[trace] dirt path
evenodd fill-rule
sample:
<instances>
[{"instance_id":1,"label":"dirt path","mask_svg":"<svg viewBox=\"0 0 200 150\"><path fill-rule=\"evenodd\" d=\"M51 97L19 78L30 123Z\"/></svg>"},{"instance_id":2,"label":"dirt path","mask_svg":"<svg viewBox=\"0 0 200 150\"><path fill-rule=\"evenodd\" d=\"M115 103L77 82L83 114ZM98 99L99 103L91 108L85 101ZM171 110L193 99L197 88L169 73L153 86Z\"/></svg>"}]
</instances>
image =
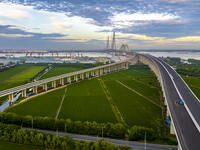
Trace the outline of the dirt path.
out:
<instances>
[{"instance_id":1,"label":"dirt path","mask_svg":"<svg viewBox=\"0 0 200 150\"><path fill-rule=\"evenodd\" d=\"M62 100L59 108L56 115L56 118L58 118L62 105L66 95L67 89L67 87L66 87Z\"/></svg>"},{"instance_id":2,"label":"dirt path","mask_svg":"<svg viewBox=\"0 0 200 150\"><path fill-rule=\"evenodd\" d=\"M154 104L161 108L163 107L161 106L149 99L143 95L132 89L124 84L117 80L115 81L117 82L130 90L141 96L149 101Z\"/></svg>"},{"instance_id":3,"label":"dirt path","mask_svg":"<svg viewBox=\"0 0 200 150\"><path fill-rule=\"evenodd\" d=\"M88 95L89 97L89 93L87 88L84 82L84 85Z\"/></svg>"},{"instance_id":4,"label":"dirt path","mask_svg":"<svg viewBox=\"0 0 200 150\"><path fill-rule=\"evenodd\" d=\"M6 81L11 79L11 78L16 76L30 69L34 67L33 65L32 67L28 68L25 70L19 73L14 75L15 76L11 76L11 77L6 79L3 81L2 82L2 83L6 82Z\"/></svg>"},{"instance_id":5,"label":"dirt path","mask_svg":"<svg viewBox=\"0 0 200 150\"><path fill-rule=\"evenodd\" d=\"M4 110L5 113L9 108L14 107L18 105L31 99L45 94L59 89L64 88L68 85L65 85L63 86L49 90L43 92L36 95L31 96L26 98L23 100L22 100L18 103L12 105Z\"/></svg>"},{"instance_id":6,"label":"dirt path","mask_svg":"<svg viewBox=\"0 0 200 150\"><path fill-rule=\"evenodd\" d=\"M128 75L121 72L119 72L119 73L128 77L132 77L130 76L128 76Z\"/></svg>"},{"instance_id":7,"label":"dirt path","mask_svg":"<svg viewBox=\"0 0 200 150\"><path fill-rule=\"evenodd\" d=\"M193 87L200 88L200 87L194 85L188 84L188 85Z\"/></svg>"},{"instance_id":8,"label":"dirt path","mask_svg":"<svg viewBox=\"0 0 200 150\"><path fill-rule=\"evenodd\" d=\"M150 76L152 76L152 75L142 72L141 72L137 70L132 69L132 70L140 73L143 74Z\"/></svg>"}]
</instances>

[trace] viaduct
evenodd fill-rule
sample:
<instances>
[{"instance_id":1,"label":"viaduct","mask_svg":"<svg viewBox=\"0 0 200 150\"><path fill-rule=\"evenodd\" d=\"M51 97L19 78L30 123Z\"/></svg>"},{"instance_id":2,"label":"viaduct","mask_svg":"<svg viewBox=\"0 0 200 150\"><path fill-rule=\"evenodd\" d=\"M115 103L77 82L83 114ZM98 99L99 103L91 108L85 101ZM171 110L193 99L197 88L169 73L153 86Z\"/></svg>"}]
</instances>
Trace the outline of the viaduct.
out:
<instances>
[{"instance_id":1,"label":"viaduct","mask_svg":"<svg viewBox=\"0 0 200 150\"><path fill-rule=\"evenodd\" d=\"M178 142L178 149L183 150L195 150L200 149L200 103L198 99L178 74L167 64L161 60L157 58L147 54L141 54L133 52L127 49L128 45L122 45L121 49L117 52L121 54L124 53L128 56L126 59L122 61L83 70L57 76L16 87L2 91L0 91L0 97L4 96L8 96L10 104L13 102L13 94L17 92L21 91L22 97L26 97L26 89L33 88L33 92L37 93L38 86L42 85L44 90L47 90L47 83L51 83L52 87L55 88L57 87L56 81L59 81L59 85L63 85L67 83L69 84L73 81L83 80L83 79L102 75L102 74L111 72L123 69L128 69L128 65L134 65L139 61L143 63L148 65L155 74L162 88L164 99L165 97L165 104L167 107L167 116L170 116L171 120L171 128L170 133L176 135ZM181 99L182 105L177 105L176 103L177 99ZM77 75L81 75L78 80Z\"/></svg>"}]
</instances>

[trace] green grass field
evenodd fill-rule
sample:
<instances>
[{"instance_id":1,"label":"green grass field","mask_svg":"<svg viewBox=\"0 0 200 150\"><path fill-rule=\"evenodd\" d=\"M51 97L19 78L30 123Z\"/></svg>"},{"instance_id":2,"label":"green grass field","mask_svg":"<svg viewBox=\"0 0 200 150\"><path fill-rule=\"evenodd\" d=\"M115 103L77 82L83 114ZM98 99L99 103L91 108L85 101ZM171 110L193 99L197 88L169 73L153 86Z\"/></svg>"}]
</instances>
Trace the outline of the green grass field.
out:
<instances>
[{"instance_id":1,"label":"green grass field","mask_svg":"<svg viewBox=\"0 0 200 150\"><path fill-rule=\"evenodd\" d=\"M84 81L73 85L68 87L68 88L65 99L62 106L59 116L59 118L63 118L65 119L69 118L74 121L88 121L92 122L95 121L99 123L106 123L108 122L117 123L117 120L108 101L99 81L96 79L92 79L94 80Z\"/></svg>"},{"instance_id":2,"label":"green grass field","mask_svg":"<svg viewBox=\"0 0 200 150\"><path fill-rule=\"evenodd\" d=\"M113 99L122 115L125 121L130 127L134 125L149 127L150 127L154 128L157 132L161 132L161 134L163 129L162 118L162 113L161 108L150 102L144 98L126 88L120 84L115 81L104 81Z\"/></svg>"},{"instance_id":3,"label":"green grass field","mask_svg":"<svg viewBox=\"0 0 200 150\"><path fill-rule=\"evenodd\" d=\"M23 82L30 80L31 78L35 76L41 71L47 67L44 66L34 66L30 68L16 76L12 77L8 80L7 79L6 83L10 83Z\"/></svg>"},{"instance_id":4,"label":"green grass field","mask_svg":"<svg viewBox=\"0 0 200 150\"><path fill-rule=\"evenodd\" d=\"M19 73L31 67L32 66L19 66L15 67L0 73L0 82L1 82Z\"/></svg>"},{"instance_id":5,"label":"green grass field","mask_svg":"<svg viewBox=\"0 0 200 150\"><path fill-rule=\"evenodd\" d=\"M3 150L44 150L47 148L33 146L20 144L12 143L8 142L4 142L0 141L0 149Z\"/></svg>"},{"instance_id":6,"label":"green grass field","mask_svg":"<svg viewBox=\"0 0 200 150\"><path fill-rule=\"evenodd\" d=\"M40 78L40 80L56 76L68 73L77 71L82 70L81 68L67 67L53 67L52 69L43 76Z\"/></svg>"},{"instance_id":7,"label":"green grass field","mask_svg":"<svg viewBox=\"0 0 200 150\"><path fill-rule=\"evenodd\" d=\"M155 102L159 105L161 104L159 93L157 89L153 88L152 87L137 81L137 80L132 79L129 79L125 80L118 80L127 86L133 89L139 93L143 95L151 100Z\"/></svg>"},{"instance_id":8,"label":"green grass field","mask_svg":"<svg viewBox=\"0 0 200 150\"><path fill-rule=\"evenodd\" d=\"M10 108L7 112L10 112L25 116L27 115L36 116L36 117L40 116L45 117L45 116L54 117L52 118L56 117L57 112L61 102L64 92L65 88L62 88L40 96L33 98L27 101L16 106Z\"/></svg>"},{"instance_id":9,"label":"green grass field","mask_svg":"<svg viewBox=\"0 0 200 150\"><path fill-rule=\"evenodd\" d=\"M183 79L187 84L193 92L198 98L200 101L200 91L199 93L200 89L200 79L195 77L191 77L181 76Z\"/></svg>"},{"instance_id":10,"label":"green grass field","mask_svg":"<svg viewBox=\"0 0 200 150\"><path fill-rule=\"evenodd\" d=\"M148 70L124 70L122 71L108 74L100 77L104 82L112 98L116 104L123 117L125 121L130 127L136 125L150 127L154 128L157 132L162 133L163 129L162 117L162 113L161 108L139 95L128 89L115 81L118 80L156 103L160 104L158 89L153 88L149 85L139 82L137 78L144 79L150 78L152 82L156 83L156 79L152 73ZM86 81L83 81L67 86L67 90L65 98L58 118L68 119L68 118L74 121L88 121L92 122L95 121L99 123L104 123L108 122L117 123L116 117L107 99L103 89L98 78ZM65 88L63 88L34 98L17 106L11 108L7 111L22 115L45 116L55 117L64 93Z\"/></svg>"}]
</instances>

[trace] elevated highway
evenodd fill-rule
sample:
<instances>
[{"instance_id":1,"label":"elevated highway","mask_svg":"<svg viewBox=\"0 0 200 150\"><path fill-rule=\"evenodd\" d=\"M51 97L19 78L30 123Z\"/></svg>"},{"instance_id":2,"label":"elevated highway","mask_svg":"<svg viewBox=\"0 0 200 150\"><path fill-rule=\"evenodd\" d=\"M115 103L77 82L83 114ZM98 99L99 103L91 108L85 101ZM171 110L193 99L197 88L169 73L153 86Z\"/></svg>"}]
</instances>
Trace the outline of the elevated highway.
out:
<instances>
[{"instance_id":1,"label":"elevated highway","mask_svg":"<svg viewBox=\"0 0 200 150\"><path fill-rule=\"evenodd\" d=\"M200 135L199 131L200 119L200 104L198 99L189 88L179 75L167 64L161 60L157 58L150 55L140 54L139 55L139 60L144 63L149 65L154 71L158 78L161 84L164 94L168 112L167 114L170 115L172 125L171 128L171 134L176 134L178 141L179 145L179 149L184 150L195 150L200 149ZM183 99L184 103L184 105L177 105L176 103L177 99Z\"/></svg>"},{"instance_id":2,"label":"elevated highway","mask_svg":"<svg viewBox=\"0 0 200 150\"><path fill-rule=\"evenodd\" d=\"M117 62L110 64L105 65L87 69L75 72L65 74L54 77L49 78L42 80L41 80L27 84L22 85L20 86L5 90L0 92L0 97L7 96L8 94L9 102L13 102L13 94L20 91L22 92L22 97L26 97L26 90L29 88L33 88L33 92L36 93L37 93L37 87L41 85L42 85L44 90L47 90L47 83L51 82L53 88L56 88L56 81L59 80L61 85L64 85L65 80L69 83L71 83L71 77L73 76L75 81L77 81L78 80L77 75L81 75L80 76L81 79L88 78L91 76L100 75L104 73L105 72L109 72L122 69L128 69L128 65L130 61L133 62L134 60L134 56L131 56L131 57L122 61Z\"/></svg>"},{"instance_id":3,"label":"elevated highway","mask_svg":"<svg viewBox=\"0 0 200 150\"><path fill-rule=\"evenodd\" d=\"M6 90L0 92L0 97L8 95L10 103L13 99L13 94L16 92L22 91L22 96L26 98L26 88L33 88L33 92L37 94L37 87L43 84L43 89L47 91L47 83L51 82L53 88L56 88L56 81L60 79L60 84L63 85L65 80L69 83L71 83L71 78L73 75L75 81L77 81L77 75L80 75L80 79L89 78L91 74L91 76L100 75L106 72L111 72L115 70L128 69L128 63L134 64L138 61L148 65L156 75L161 85L164 94L163 95L165 98L165 103L167 106L167 114L171 119L171 134L176 134L178 141L179 145L179 149L184 150L196 150L200 149L200 104L198 99L192 92L182 79L169 65L155 57L145 54L137 54L133 52L126 52L129 56L129 58L125 60L118 62L110 64L92 68L70 73L38 81L13 88ZM184 99L184 105L177 105L176 102L177 99Z\"/></svg>"}]
</instances>

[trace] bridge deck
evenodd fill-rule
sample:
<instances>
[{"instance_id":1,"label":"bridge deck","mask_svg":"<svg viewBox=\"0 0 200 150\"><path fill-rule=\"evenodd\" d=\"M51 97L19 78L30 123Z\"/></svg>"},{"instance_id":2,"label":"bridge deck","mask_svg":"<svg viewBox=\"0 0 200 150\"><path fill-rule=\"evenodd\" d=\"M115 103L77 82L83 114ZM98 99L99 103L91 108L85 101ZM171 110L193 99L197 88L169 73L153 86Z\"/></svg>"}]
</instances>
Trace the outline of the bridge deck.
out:
<instances>
[{"instance_id":1,"label":"bridge deck","mask_svg":"<svg viewBox=\"0 0 200 150\"><path fill-rule=\"evenodd\" d=\"M74 72L61 75L54 77L49 78L42 80L38 81L23 85L9 89L5 90L0 92L0 97L4 96L20 91L24 89L30 88L35 86L44 84L45 83L57 80L71 76L87 72L100 69L105 68L107 67L116 65L127 62L134 58L135 57L131 57L131 58L118 62L117 62L110 64L105 65L96 67L83 70Z\"/></svg>"}]
</instances>

